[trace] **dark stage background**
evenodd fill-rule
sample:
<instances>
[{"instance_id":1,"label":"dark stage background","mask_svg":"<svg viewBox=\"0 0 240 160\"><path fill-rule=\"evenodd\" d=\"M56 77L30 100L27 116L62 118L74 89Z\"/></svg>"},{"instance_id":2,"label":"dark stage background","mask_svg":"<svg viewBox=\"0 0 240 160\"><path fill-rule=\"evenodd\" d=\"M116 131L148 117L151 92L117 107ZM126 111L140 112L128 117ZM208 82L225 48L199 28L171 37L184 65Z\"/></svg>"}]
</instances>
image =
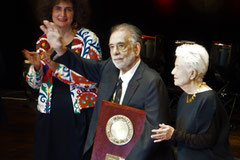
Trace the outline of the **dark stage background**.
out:
<instances>
[{"instance_id":1,"label":"dark stage background","mask_svg":"<svg viewBox=\"0 0 240 160\"><path fill-rule=\"evenodd\" d=\"M104 59L109 58L108 41L110 27L116 24L124 22L135 24L142 30L144 35L154 36L158 35L161 40L161 53L156 53L155 57L160 57L164 54L164 68L158 69L162 72L164 78L171 83L171 78L170 71L173 65L173 58L175 46L174 42L177 40L186 40L195 41L204 45L210 51L212 45L212 41L218 41L222 43L232 45L231 62L227 69L227 72L224 71L222 78L224 80L236 82L239 78L239 47L240 9L240 0L122 0L118 1L110 0L90 0L92 11L91 22L88 28L94 31L100 39ZM35 43L37 39L42 33L39 28L39 24L35 14L36 0L13 0L5 2L1 7L1 15L2 19L1 28L0 61L0 68L1 78L0 89L22 89L24 65L24 58L20 51L25 48L31 50L35 50ZM161 61L155 63L159 63L153 66L160 66Z\"/></svg>"},{"instance_id":2,"label":"dark stage background","mask_svg":"<svg viewBox=\"0 0 240 160\"><path fill-rule=\"evenodd\" d=\"M240 158L239 152L240 142L239 136L240 108L240 40L239 36L240 24L240 0L90 0L92 11L91 22L88 28L95 32L98 36L100 40L104 59L109 58L108 40L110 27L116 24L124 22L131 23L138 26L142 30L144 35L152 36L154 38L145 38L142 56L143 60L160 73L167 85L170 99L171 119L174 125L178 99L181 92L179 88L173 86L173 79L170 73L173 67L174 61L174 51L177 46L175 42L177 40L195 41L205 46L210 54L210 65L209 70L206 76L206 81L212 88L216 90L226 109L229 117L231 131L230 136L230 141L234 156ZM1 21L0 66L0 99L4 106L0 106L0 121L5 118L8 123L4 126L0 128L0 145L1 159L23 159L32 159L33 147L33 137L35 118L37 91L30 89L26 83L23 73L27 71L28 66L24 62L24 58L21 52L22 49L35 50L35 42L42 33L39 27L39 23L35 14L36 0L8 0L1 3L0 8ZM220 42L226 45L224 46L213 45L213 41ZM228 46L231 46L231 50L228 50Z\"/></svg>"}]
</instances>

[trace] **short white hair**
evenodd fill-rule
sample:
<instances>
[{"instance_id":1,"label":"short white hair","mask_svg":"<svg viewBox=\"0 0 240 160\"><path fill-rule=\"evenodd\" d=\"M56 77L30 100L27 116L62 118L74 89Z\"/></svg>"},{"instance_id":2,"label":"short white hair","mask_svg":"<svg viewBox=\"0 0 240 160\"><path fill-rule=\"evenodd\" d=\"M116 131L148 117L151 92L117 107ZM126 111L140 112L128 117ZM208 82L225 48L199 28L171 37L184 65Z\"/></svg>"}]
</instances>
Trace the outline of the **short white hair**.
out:
<instances>
[{"instance_id":1,"label":"short white hair","mask_svg":"<svg viewBox=\"0 0 240 160\"><path fill-rule=\"evenodd\" d=\"M196 70L197 72L197 79L198 81L202 81L208 69L209 61L209 56L207 51L202 45L196 44L182 44L176 48L175 55L178 57L182 58L184 64L185 63L187 65L189 70Z\"/></svg>"}]
</instances>

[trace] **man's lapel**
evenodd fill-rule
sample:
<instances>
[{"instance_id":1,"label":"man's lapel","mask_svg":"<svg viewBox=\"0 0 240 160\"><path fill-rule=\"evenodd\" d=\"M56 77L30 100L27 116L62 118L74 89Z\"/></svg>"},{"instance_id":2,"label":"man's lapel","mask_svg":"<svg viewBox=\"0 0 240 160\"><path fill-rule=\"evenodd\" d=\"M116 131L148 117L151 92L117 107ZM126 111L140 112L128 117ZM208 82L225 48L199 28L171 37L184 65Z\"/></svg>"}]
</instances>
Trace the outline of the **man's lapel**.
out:
<instances>
[{"instance_id":1,"label":"man's lapel","mask_svg":"<svg viewBox=\"0 0 240 160\"><path fill-rule=\"evenodd\" d=\"M121 104L128 105L130 100L131 100L131 98L135 93L137 89L140 84L139 81L142 77L143 69L144 71L144 66L142 62L141 62L138 68L132 78L129 83L124 97L123 102L123 103Z\"/></svg>"},{"instance_id":2,"label":"man's lapel","mask_svg":"<svg viewBox=\"0 0 240 160\"><path fill-rule=\"evenodd\" d=\"M115 88L115 86L118 80L119 76L119 71L117 68L116 71L112 73L111 74L109 80L109 81L106 85L108 86L104 86L108 88L107 91L108 92L103 94L107 97L103 98L104 99L111 101L112 96Z\"/></svg>"}]
</instances>

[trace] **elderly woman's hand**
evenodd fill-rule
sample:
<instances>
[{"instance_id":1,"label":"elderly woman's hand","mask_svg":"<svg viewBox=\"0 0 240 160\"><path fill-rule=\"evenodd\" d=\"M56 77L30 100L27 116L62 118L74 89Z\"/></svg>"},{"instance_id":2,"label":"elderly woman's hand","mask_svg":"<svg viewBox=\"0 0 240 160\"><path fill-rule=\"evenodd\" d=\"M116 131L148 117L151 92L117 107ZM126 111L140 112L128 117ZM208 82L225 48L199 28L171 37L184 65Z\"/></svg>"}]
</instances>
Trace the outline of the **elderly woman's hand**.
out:
<instances>
[{"instance_id":1,"label":"elderly woman's hand","mask_svg":"<svg viewBox=\"0 0 240 160\"><path fill-rule=\"evenodd\" d=\"M168 125L163 124L159 124L159 127L161 128L157 129L153 129L152 132L156 133L150 136L152 137L150 138L155 139L154 142L154 143L164 141L162 140L167 140L171 139L172 135L174 131L174 128Z\"/></svg>"}]
</instances>

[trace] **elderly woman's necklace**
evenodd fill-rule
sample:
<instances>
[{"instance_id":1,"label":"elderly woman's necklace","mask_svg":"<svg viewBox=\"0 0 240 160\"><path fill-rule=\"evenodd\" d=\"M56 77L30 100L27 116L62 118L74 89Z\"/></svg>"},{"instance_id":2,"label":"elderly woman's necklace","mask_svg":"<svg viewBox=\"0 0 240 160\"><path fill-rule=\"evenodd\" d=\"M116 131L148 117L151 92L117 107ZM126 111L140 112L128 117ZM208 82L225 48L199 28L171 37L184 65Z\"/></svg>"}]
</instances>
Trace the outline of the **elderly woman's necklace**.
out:
<instances>
[{"instance_id":1,"label":"elderly woman's necklace","mask_svg":"<svg viewBox=\"0 0 240 160\"><path fill-rule=\"evenodd\" d=\"M202 86L206 85L205 81L204 83L203 81L199 86L196 92L197 93L195 93L189 98L187 94L186 99L186 103L191 103L194 99L196 96L196 95L199 91Z\"/></svg>"}]
</instances>

